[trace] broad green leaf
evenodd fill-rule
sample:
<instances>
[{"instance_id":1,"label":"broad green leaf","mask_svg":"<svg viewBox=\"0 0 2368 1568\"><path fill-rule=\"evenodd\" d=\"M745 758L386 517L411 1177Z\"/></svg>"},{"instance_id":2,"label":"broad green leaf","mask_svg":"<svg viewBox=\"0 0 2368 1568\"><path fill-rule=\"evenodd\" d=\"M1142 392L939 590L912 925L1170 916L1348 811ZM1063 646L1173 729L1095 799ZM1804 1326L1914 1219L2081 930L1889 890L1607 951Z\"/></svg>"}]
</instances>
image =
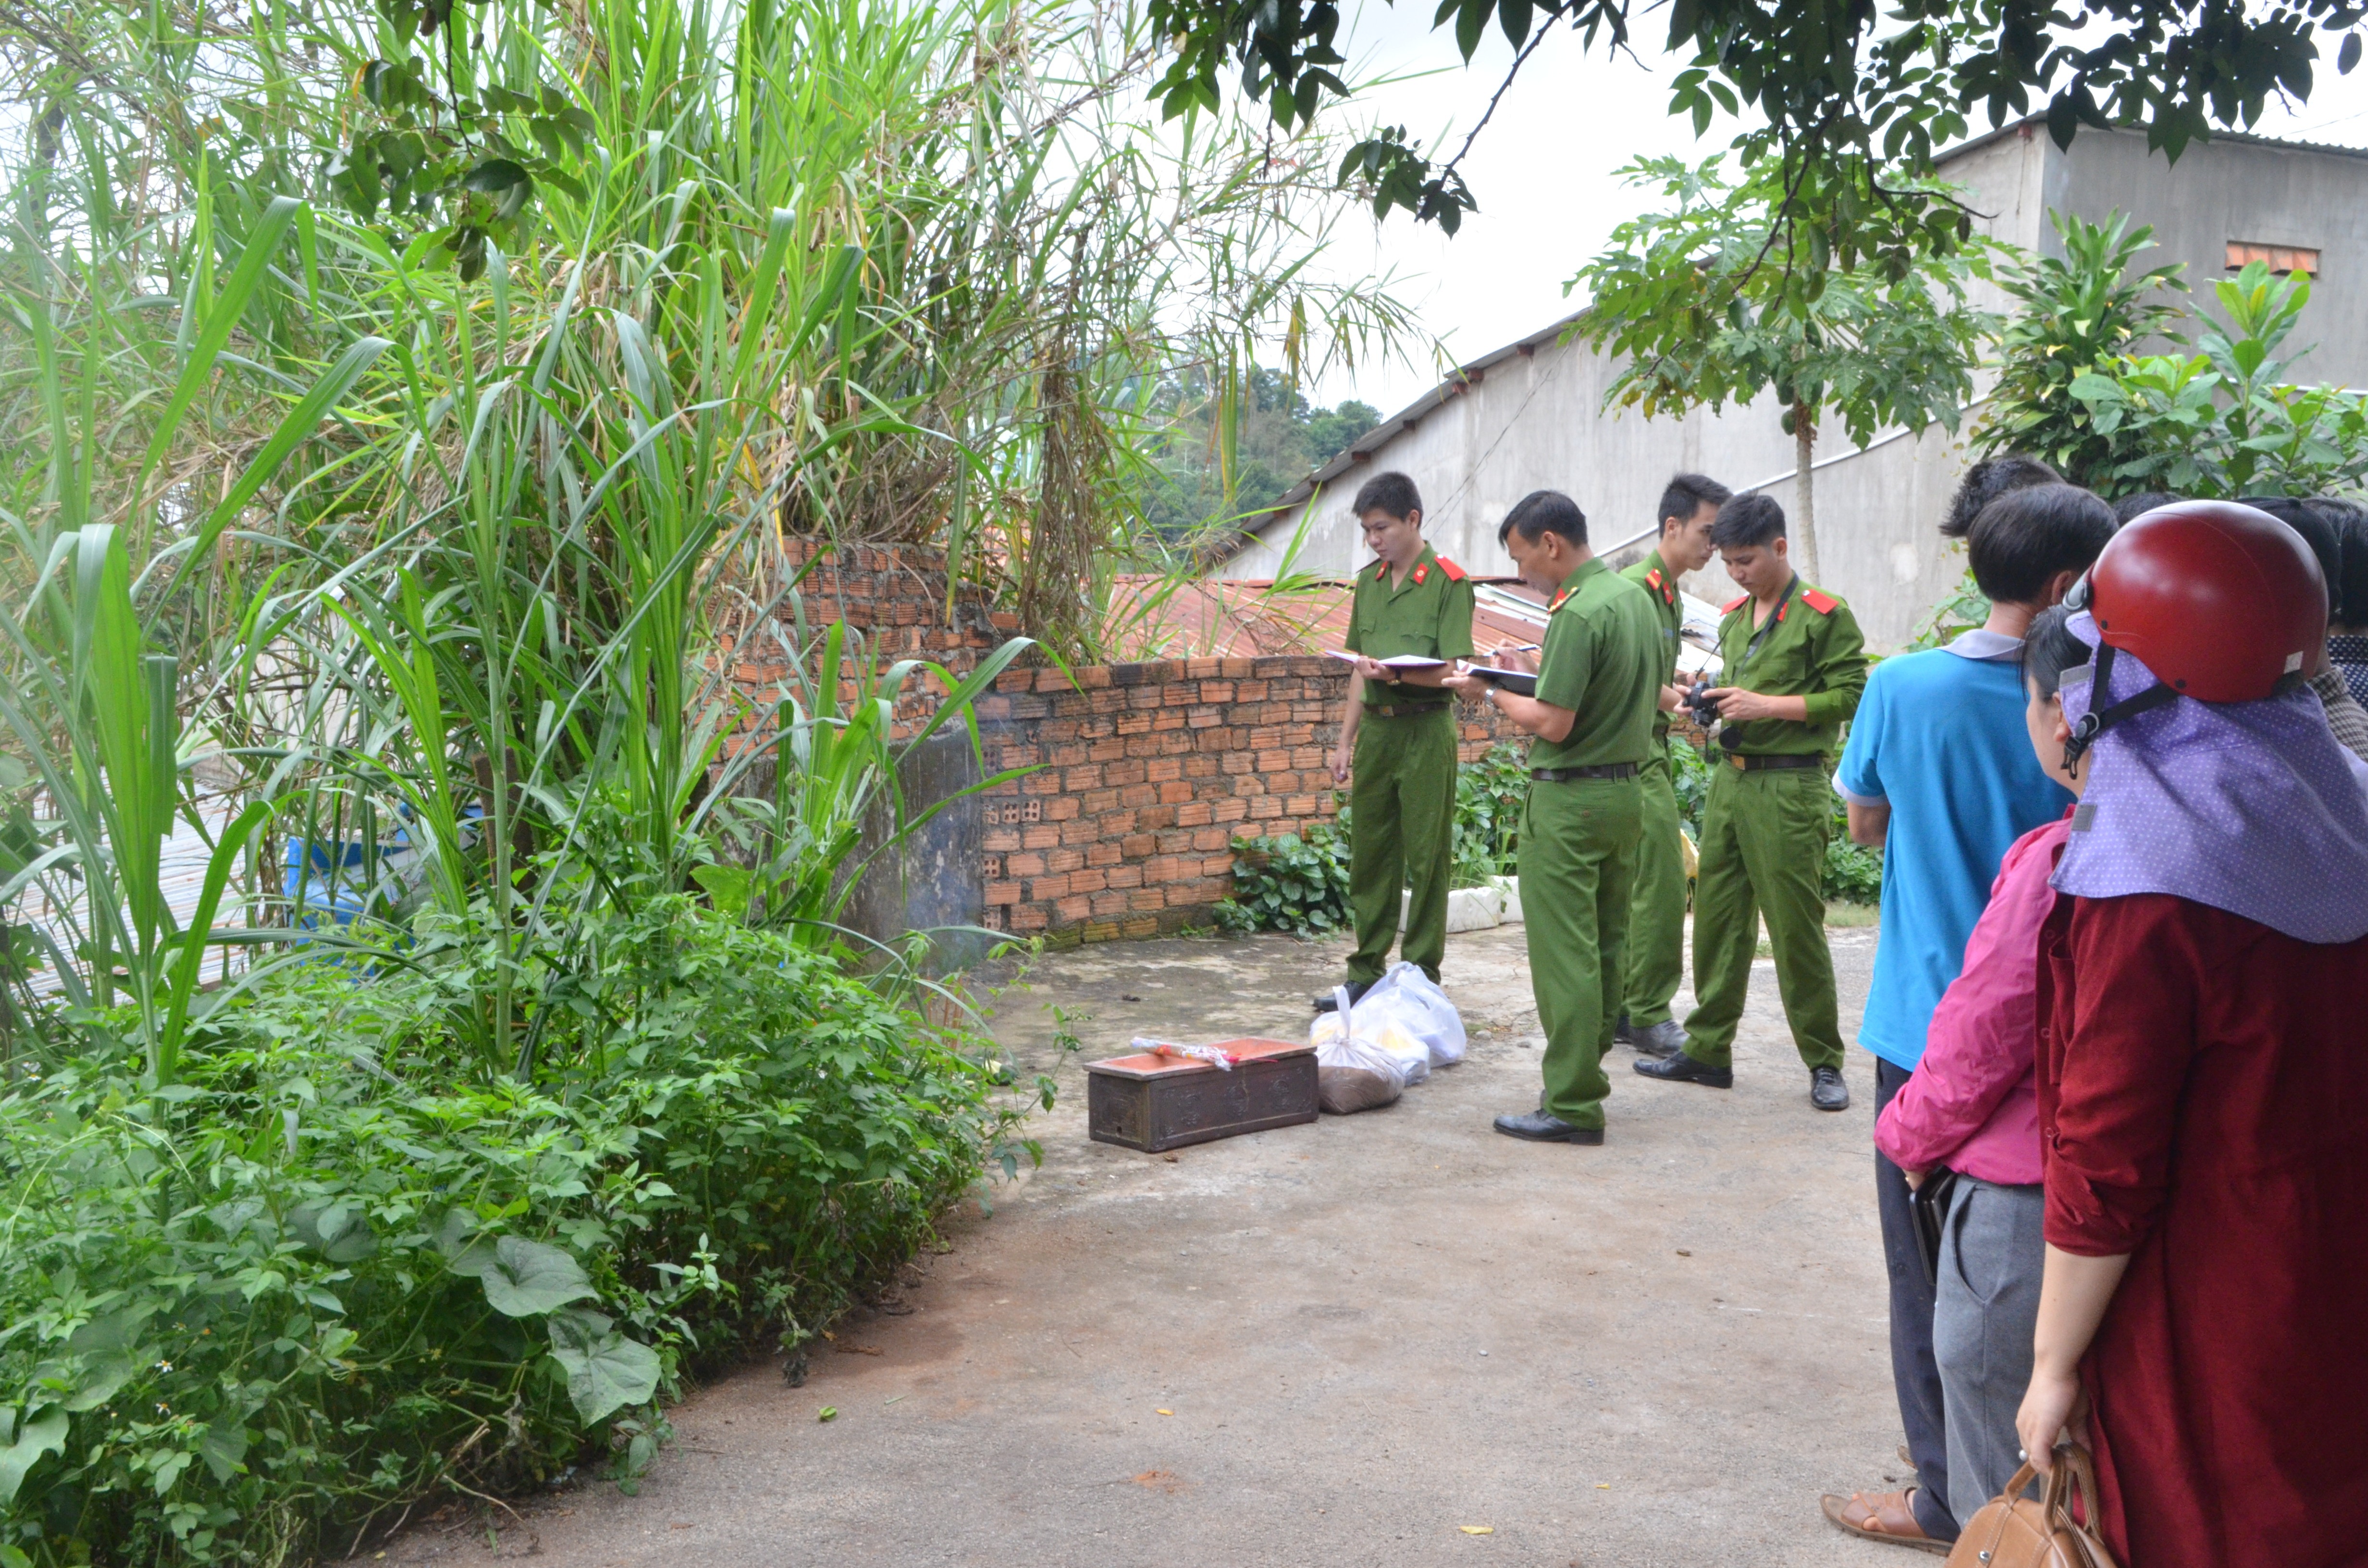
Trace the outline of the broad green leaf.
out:
<instances>
[{"instance_id":1,"label":"broad green leaf","mask_svg":"<svg viewBox=\"0 0 2368 1568\"><path fill-rule=\"evenodd\" d=\"M450 1264L456 1272L473 1275L482 1281L489 1304L507 1317L524 1317L551 1312L573 1301L596 1294L588 1276L572 1256L558 1247L513 1236L503 1236L489 1246L481 1243L466 1250Z\"/></svg>"},{"instance_id":2,"label":"broad green leaf","mask_svg":"<svg viewBox=\"0 0 2368 1568\"><path fill-rule=\"evenodd\" d=\"M12 1503L27 1473L47 1454L63 1452L71 1420L63 1407L51 1406L19 1423L12 1411L8 1422L14 1428L10 1444L0 1451L0 1507Z\"/></svg>"},{"instance_id":3,"label":"broad green leaf","mask_svg":"<svg viewBox=\"0 0 2368 1568\"><path fill-rule=\"evenodd\" d=\"M243 1460L251 1438L242 1418L234 1413L227 1412L211 1422L199 1438L198 1451L218 1482L226 1483L245 1468Z\"/></svg>"},{"instance_id":4,"label":"broad green leaf","mask_svg":"<svg viewBox=\"0 0 2368 1568\"><path fill-rule=\"evenodd\" d=\"M617 1332L607 1317L595 1312L571 1311L553 1313L550 1323L552 1343L551 1354L567 1376L570 1397L583 1421L588 1426L624 1407L644 1403L655 1397L662 1369L656 1351Z\"/></svg>"}]
</instances>

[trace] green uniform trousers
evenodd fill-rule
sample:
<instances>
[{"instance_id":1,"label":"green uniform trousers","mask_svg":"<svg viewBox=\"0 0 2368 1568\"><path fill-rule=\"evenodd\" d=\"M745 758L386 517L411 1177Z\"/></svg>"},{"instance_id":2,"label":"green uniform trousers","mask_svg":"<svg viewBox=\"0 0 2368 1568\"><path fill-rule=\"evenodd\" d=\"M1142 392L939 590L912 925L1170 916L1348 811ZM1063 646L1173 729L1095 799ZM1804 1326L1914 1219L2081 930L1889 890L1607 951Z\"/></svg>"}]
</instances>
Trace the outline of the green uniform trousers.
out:
<instances>
[{"instance_id":1,"label":"green uniform trousers","mask_svg":"<svg viewBox=\"0 0 2368 1568\"><path fill-rule=\"evenodd\" d=\"M1683 860L1680 818L1667 741L1661 741L1642 770L1642 828L1628 922L1622 1007L1634 1027L1640 1029L1666 1022L1682 978L1687 881Z\"/></svg>"},{"instance_id":2,"label":"green uniform trousers","mask_svg":"<svg viewBox=\"0 0 2368 1568\"><path fill-rule=\"evenodd\" d=\"M1521 827L1519 858L1522 915L1534 994L1546 1042L1542 1061L1543 1108L1577 1127L1600 1128L1604 1124L1602 1102L1611 1088L1600 1061L1611 1044L1643 809L1641 781L1633 778L1532 782Z\"/></svg>"},{"instance_id":3,"label":"green uniform trousers","mask_svg":"<svg viewBox=\"0 0 2368 1568\"><path fill-rule=\"evenodd\" d=\"M1401 890L1411 886L1401 954L1437 983L1444 951L1458 757L1458 730L1452 706L1431 711L1385 718L1368 710L1360 719L1353 748L1350 790L1350 903L1357 945L1346 969L1351 983L1374 981L1383 972L1393 939L1399 935Z\"/></svg>"},{"instance_id":4,"label":"green uniform trousers","mask_svg":"<svg viewBox=\"0 0 2368 1568\"><path fill-rule=\"evenodd\" d=\"M1722 763L1713 772L1705 803L1694 900L1695 1008L1686 1020L1687 1055L1706 1065L1728 1067L1749 983L1761 915L1765 915L1782 1000L1801 1058L1809 1067L1841 1066L1845 1059L1833 968L1824 926L1823 869L1833 798L1824 767L1743 772Z\"/></svg>"}]
</instances>

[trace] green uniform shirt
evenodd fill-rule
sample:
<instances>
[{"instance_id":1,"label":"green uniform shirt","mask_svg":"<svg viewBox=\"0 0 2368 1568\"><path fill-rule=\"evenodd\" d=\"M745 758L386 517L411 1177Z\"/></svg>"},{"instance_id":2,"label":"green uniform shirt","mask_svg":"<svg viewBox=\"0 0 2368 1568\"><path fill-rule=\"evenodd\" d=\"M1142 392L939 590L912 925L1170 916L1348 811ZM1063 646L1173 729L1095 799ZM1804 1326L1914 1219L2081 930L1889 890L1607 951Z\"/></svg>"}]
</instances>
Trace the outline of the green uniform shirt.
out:
<instances>
[{"instance_id":1,"label":"green uniform shirt","mask_svg":"<svg viewBox=\"0 0 2368 1568\"><path fill-rule=\"evenodd\" d=\"M1668 569L1656 550L1625 569L1619 575L1645 589L1662 632L1665 657L1661 667L1660 685L1674 685L1684 611L1677 574ZM1656 740L1665 738L1671 722L1671 714L1658 708L1656 697L1653 732Z\"/></svg>"},{"instance_id":2,"label":"green uniform shirt","mask_svg":"<svg viewBox=\"0 0 2368 1568\"><path fill-rule=\"evenodd\" d=\"M1541 655L1536 697L1540 700L1577 714L1571 732L1560 743L1534 740L1529 758L1531 767L1566 767L1645 762L1654 751L1653 723L1664 663L1662 642L1649 594L1609 571L1600 559L1589 559L1565 581L1550 608Z\"/></svg>"},{"instance_id":3,"label":"green uniform shirt","mask_svg":"<svg viewBox=\"0 0 2368 1568\"><path fill-rule=\"evenodd\" d=\"M1474 589L1467 574L1426 546L1407 574L1392 585L1385 563L1378 560L1357 576L1349 629L1343 641L1347 650L1378 659L1406 653L1448 660L1471 657ZM1426 701L1452 700L1449 694L1426 687L1405 688L1369 681L1362 694L1369 708L1406 701L1409 690Z\"/></svg>"},{"instance_id":4,"label":"green uniform shirt","mask_svg":"<svg viewBox=\"0 0 2368 1568\"><path fill-rule=\"evenodd\" d=\"M1826 755L1835 751L1841 724L1854 714L1868 676L1862 634L1845 603L1805 584L1795 575L1787 586L1785 598L1766 622L1755 629L1749 595L1729 603L1720 629L1724 684L1768 696L1804 696L1808 721L1759 720L1722 724L1718 742L1725 750L1749 755Z\"/></svg>"}]
</instances>

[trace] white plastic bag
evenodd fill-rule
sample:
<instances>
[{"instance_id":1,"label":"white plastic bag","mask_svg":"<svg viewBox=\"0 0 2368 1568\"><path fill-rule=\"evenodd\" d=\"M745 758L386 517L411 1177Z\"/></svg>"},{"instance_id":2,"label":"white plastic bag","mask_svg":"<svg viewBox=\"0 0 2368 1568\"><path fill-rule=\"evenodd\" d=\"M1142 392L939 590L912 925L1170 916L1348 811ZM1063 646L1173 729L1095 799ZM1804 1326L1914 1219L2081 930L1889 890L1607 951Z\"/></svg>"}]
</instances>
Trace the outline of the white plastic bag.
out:
<instances>
[{"instance_id":1,"label":"white plastic bag","mask_svg":"<svg viewBox=\"0 0 2368 1568\"><path fill-rule=\"evenodd\" d=\"M1311 1029L1311 1041L1315 1047L1318 1070L1318 1103L1321 1109L1337 1115L1384 1107L1401 1097L1406 1080L1406 1061L1394 1054L1372 1036L1343 1027L1344 1011L1318 1015Z\"/></svg>"},{"instance_id":2,"label":"white plastic bag","mask_svg":"<svg viewBox=\"0 0 2368 1568\"><path fill-rule=\"evenodd\" d=\"M1392 966L1356 1003L1356 1031L1383 1033L1395 1029L1424 1047L1426 1066L1455 1064L1465 1057L1467 1039L1459 1013L1441 988L1429 979L1417 964L1402 961ZM1408 1082L1419 1081L1420 1074Z\"/></svg>"}]
</instances>

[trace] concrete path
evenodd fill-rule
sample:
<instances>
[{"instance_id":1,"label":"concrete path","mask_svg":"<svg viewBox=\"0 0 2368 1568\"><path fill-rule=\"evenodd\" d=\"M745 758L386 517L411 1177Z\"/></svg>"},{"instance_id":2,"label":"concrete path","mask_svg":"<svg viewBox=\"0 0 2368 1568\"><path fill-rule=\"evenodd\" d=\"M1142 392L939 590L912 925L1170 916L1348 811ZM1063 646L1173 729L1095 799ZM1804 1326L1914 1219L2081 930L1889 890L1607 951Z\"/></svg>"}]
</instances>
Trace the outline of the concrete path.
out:
<instances>
[{"instance_id":1,"label":"concrete path","mask_svg":"<svg viewBox=\"0 0 2368 1568\"><path fill-rule=\"evenodd\" d=\"M1871 1059L1853 1052L1848 1113L1814 1112L1762 960L1731 1093L1645 1082L1618 1052L1606 1148L1531 1147L1492 1134L1489 1116L1535 1104L1537 1037L1519 926L1452 938L1446 978L1475 1034L1472 1054L1385 1110L1148 1156L1088 1142L1077 1066L1063 1067L1063 1103L1041 1122L1044 1168L950 1227L951 1251L924 1261L905 1314L849 1323L799 1390L763 1366L699 1393L673 1416L678 1438L634 1498L589 1485L529 1510L493 1550L582 1568L962 1564L1100 1568L1438 1564L1622 1565L1904 1563L1900 1551L1845 1538L1818 1516L1817 1496L1904 1476L1885 1349L1883 1268L1871 1199ZM1049 958L999 998L998 1035L1028 1066L1052 1059L1054 1003L1094 1056L1115 1053L1138 1030L1199 1038L1303 1031L1308 994L1331 981L1341 946L1269 938L1119 943ZM382 1554L387 1563L487 1557L484 1530L416 1530ZM1858 1017L1875 934L1834 932L1846 1019Z\"/></svg>"}]
</instances>

